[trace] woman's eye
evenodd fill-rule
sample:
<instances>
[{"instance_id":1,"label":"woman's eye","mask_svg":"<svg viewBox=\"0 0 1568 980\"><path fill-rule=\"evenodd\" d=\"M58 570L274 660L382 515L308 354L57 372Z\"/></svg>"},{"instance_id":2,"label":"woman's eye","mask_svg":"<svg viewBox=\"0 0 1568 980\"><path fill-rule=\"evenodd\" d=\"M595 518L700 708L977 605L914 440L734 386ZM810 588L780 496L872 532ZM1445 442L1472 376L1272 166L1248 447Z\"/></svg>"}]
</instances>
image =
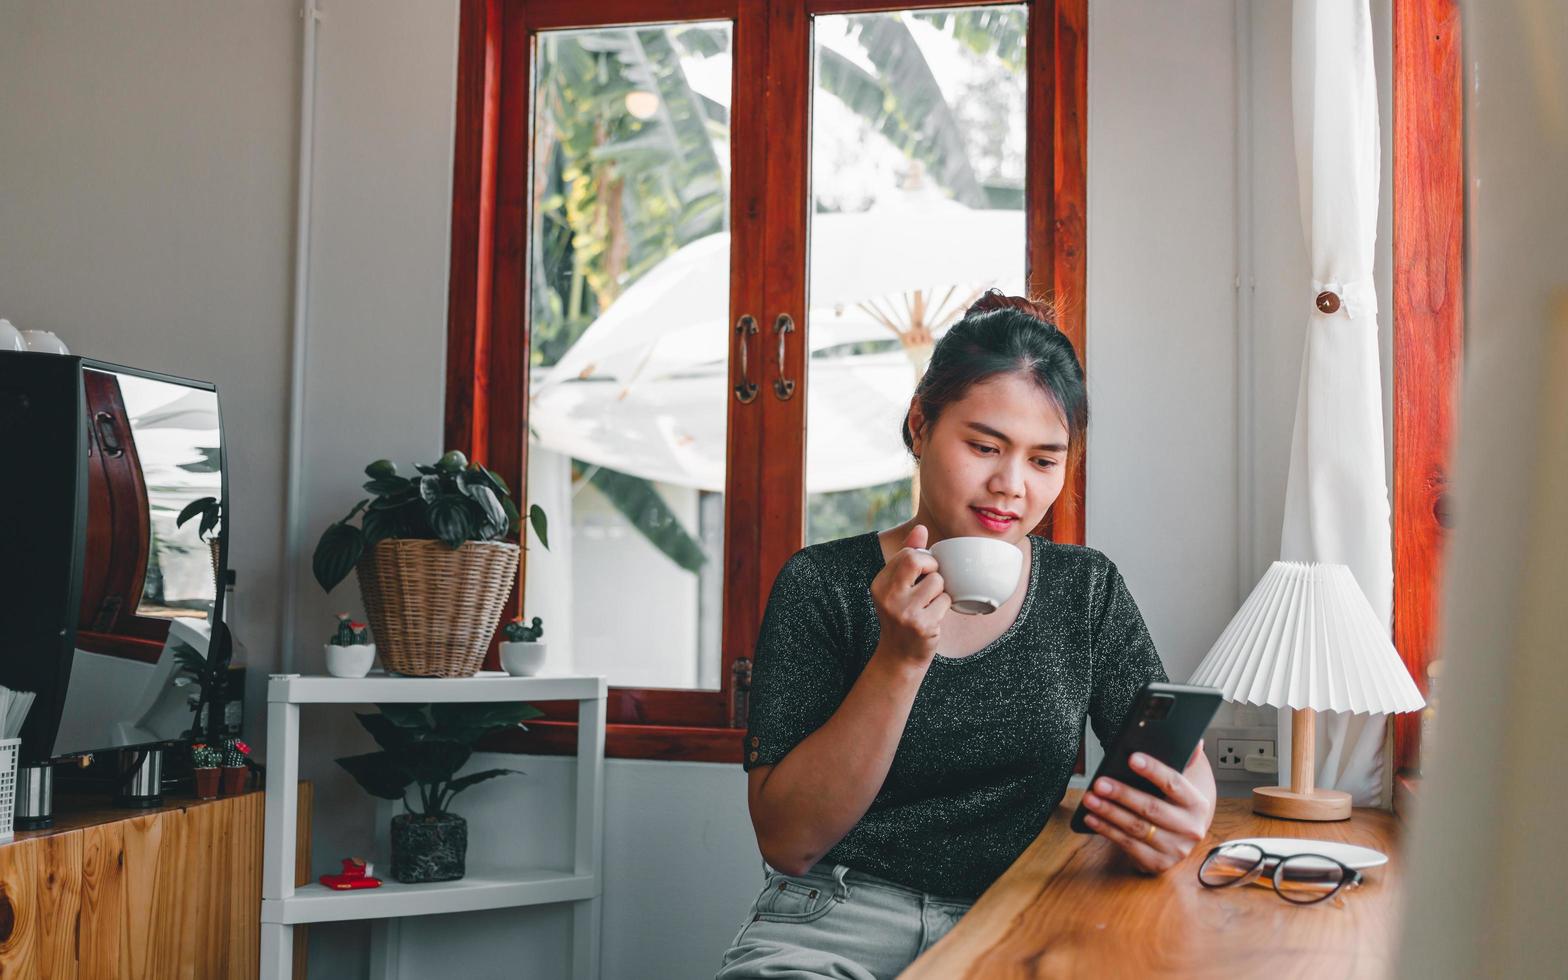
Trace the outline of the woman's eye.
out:
<instances>
[{"instance_id":1,"label":"woman's eye","mask_svg":"<svg viewBox=\"0 0 1568 980\"><path fill-rule=\"evenodd\" d=\"M1040 458L1036 460L1036 464L1043 468L1050 468L1057 465L1055 460L1047 458Z\"/></svg>"}]
</instances>

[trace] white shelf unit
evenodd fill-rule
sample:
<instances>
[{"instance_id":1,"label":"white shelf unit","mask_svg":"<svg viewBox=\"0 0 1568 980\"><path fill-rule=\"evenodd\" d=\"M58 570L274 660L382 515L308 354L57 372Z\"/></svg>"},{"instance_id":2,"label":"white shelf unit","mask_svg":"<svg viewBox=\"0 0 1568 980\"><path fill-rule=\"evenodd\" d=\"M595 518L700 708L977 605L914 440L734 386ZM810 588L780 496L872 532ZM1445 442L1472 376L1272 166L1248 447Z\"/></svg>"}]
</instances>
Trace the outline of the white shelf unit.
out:
<instances>
[{"instance_id":1,"label":"white shelf unit","mask_svg":"<svg viewBox=\"0 0 1568 980\"><path fill-rule=\"evenodd\" d=\"M261 917L261 977L265 980L287 980L292 973L294 926L305 923L402 917L573 902L573 980L597 980L599 973L599 936L601 917L606 678L598 676L512 677L496 671L467 678L410 678L376 674L360 679L274 674L269 681L265 841ZM388 879L375 889L337 891L318 884L294 885L298 806L299 708L306 704L341 704L530 701L573 700L580 702L576 778L576 822L573 870L504 870L473 865L459 881L406 885ZM382 945L373 954L384 973L396 975L396 962L388 962L390 932L382 930Z\"/></svg>"}]
</instances>

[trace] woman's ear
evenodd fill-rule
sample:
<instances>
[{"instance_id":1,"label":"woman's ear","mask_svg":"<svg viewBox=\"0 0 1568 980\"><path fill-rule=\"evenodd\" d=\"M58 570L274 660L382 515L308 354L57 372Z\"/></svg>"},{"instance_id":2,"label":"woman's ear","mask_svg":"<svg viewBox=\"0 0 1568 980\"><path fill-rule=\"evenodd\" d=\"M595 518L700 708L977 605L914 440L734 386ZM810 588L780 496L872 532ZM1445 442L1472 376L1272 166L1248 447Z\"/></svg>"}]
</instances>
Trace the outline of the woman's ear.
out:
<instances>
[{"instance_id":1,"label":"woman's ear","mask_svg":"<svg viewBox=\"0 0 1568 980\"><path fill-rule=\"evenodd\" d=\"M923 445L926 432L926 420L921 407L919 397L915 396L911 402L906 419L912 442L912 452L917 461L923 453Z\"/></svg>"}]
</instances>

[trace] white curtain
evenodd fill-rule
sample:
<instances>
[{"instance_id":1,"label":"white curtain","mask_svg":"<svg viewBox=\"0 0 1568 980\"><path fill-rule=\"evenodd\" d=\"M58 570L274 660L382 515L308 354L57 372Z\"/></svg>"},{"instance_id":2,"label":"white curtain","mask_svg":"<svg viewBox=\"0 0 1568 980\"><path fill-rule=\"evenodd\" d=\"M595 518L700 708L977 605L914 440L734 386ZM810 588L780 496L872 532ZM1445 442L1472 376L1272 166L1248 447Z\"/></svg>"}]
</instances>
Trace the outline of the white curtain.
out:
<instances>
[{"instance_id":1,"label":"white curtain","mask_svg":"<svg viewBox=\"0 0 1568 980\"><path fill-rule=\"evenodd\" d=\"M1385 626L1391 627L1392 575L1390 508L1387 488L1373 263L1378 206L1380 141L1371 20L1367 0L1295 0L1293 12L1293 112L1302 220L1310 257L1310 281L1302 282L1302 309L1307 315L1307 331L1287 486L1280 558L1286 560L1346 563ZM1356 805L1382 805L1386 797L1385 715L1319 714L1316 784L1350 792ZM1289 759L1289 714L1282 711L1279 744L1283 770Z\"/></svg>"}]
</instances>

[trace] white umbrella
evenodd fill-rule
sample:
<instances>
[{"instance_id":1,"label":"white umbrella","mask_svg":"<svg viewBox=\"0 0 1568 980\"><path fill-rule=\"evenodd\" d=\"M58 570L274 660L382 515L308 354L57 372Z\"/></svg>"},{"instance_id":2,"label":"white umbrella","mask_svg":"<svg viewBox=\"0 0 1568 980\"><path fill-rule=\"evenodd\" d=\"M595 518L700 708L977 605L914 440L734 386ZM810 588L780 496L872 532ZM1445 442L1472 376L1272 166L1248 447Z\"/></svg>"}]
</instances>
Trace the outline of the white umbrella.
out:
<instances>
[{"instance_id":1,"label":"white umbrella","mask_svg":"<svg viewBox=\"0 0 1568 980\"><path fill-rule=\"evenodd\" d=\"M628 390L611 380L572 380L541 387L531 402L529 422L536 443L548 450L657 482L714 491L724 490L728 375L721 363L675 376L647 380ZM812 359L807 440L807 492L820 493L872 486L908 477L913 465L899 434L915 378L903 353L896 352Z\"/></svg>"},{"instance_id":2,"label":"white umbrella","mask_svg":"<svg viewBox=\"0 0 1568 980\"><path fill-rule=\"evenodd\" d=\"M809 333L812 351L855 341L902 339L903 327L938 329L959 312L966 298L994 284L1014 293L1022 289L1025 254L1024 213L1018 210L975 210L948 200L932 189L916 189L862 212L814 215L811 220ZM543 379L544 388L571 379L612 376L624 383L727 360L732 340L729 313L730 235L723 231L694 241L678 250L632 284L589 328ZM906 308L916 292L920 310Z\"/></svg>"},{"instance_id":3,"label":"white umbrella","mask_svg":"<svg viewBox=\"0 0 1568 980\"><path fill-rule=\"evenodd\" d=\"M129 421L135 431L157 428L168 428L198 430L218 430L219 418L217 398L214 392L195 389L166 403L131 417Z\"/></svg>"}]
</instances>

